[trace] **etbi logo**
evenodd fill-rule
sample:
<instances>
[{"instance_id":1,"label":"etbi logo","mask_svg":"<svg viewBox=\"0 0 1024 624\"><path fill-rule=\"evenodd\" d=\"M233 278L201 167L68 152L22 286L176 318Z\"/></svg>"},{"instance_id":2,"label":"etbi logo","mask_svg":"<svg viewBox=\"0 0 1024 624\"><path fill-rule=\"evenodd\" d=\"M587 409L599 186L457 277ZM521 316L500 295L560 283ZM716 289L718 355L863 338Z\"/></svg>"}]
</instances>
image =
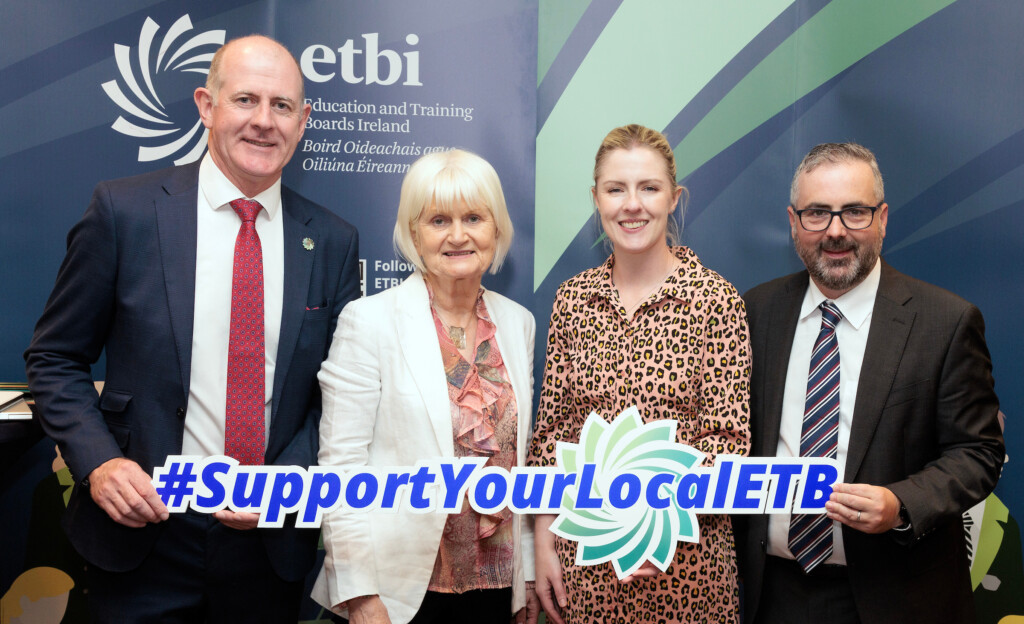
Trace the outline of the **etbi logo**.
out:
<instances>
[{"instance_id":1,"label":"etbi logo","mask_svg":"<svg viewBox=\"0 0 1024 624\"><path fill-rule=\"evenodd\" d=\"M160 37L160 26L149 16L142 27L136 49L120 44L114 44L114 54L120 78L103 83L102 88L111 100L120 107L122 113L111 127L121 134L139 139L138 162L148 162L169 158L177 165L194 162L202 156L207 144L207 131L200 120L190 97L182 102L181 93L191 94L192 89L175 88L184 79L195 83L195 77L187 74L208 74L213 54L225 42L226 30L214 30L195 33L188 14L180 18ZM159 95L162 89L165 93L164 98ZM169 95L179 100L170 100Z\"/></svg>"}]
</instances>

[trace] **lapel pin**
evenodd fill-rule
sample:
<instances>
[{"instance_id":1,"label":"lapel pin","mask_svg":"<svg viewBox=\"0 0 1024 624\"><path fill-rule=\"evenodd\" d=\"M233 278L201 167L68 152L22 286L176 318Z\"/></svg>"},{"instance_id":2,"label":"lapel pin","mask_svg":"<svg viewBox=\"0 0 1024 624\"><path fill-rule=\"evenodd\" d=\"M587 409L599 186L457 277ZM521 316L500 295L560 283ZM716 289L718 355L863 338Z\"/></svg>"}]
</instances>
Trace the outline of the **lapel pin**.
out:
<instances>
[{"instance_id":1,"label":"lapel pin","mask_svg":"<svg viewBox=\"0 0 1024 624\"><path fill-rule=\"evenodd\" d=\"M313 250L315 246L314 242L311 238L307 237L302 240L302 244L304 248L309 251Z\"/></svg>"}]
</instances>

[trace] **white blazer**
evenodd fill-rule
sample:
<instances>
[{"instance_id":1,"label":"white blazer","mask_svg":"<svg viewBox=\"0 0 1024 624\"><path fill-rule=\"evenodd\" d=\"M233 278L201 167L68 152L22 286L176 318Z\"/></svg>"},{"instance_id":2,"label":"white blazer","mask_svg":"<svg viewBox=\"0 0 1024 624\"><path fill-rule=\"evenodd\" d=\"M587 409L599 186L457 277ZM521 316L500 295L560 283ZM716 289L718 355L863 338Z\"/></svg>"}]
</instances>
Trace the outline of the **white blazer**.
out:
<instances>
[{"instance_id":1,"label":"white blazer","mask_svg":"<svg viewBox=\"0 0 1024 624\"><path fill-rule=\"evenodd\" d=\"M344 467L379 466L411 467L419 460L454 457L454 443L447 382L425 282L418 270L399 286L347 304L340 316L330 352L318 375L323 395L319 464ZM355 597L379 594L394 624L410 622L423 601L438 552L447 515L433 512L417 514L404 510L326 515L322 526L326 557L311 596L328 609ZM524 307L496 293L484 291L484 301L497 330L496 339L515 394L518 410L517 465L524 466L530 439L532 416L532 372L536 321ZM514 554L513 613L525 606L525 581L534 579L532 520L516 514L513 519ZM335 613L347 617L347 609L337 609Z\"/></svg>"}]
</instances>

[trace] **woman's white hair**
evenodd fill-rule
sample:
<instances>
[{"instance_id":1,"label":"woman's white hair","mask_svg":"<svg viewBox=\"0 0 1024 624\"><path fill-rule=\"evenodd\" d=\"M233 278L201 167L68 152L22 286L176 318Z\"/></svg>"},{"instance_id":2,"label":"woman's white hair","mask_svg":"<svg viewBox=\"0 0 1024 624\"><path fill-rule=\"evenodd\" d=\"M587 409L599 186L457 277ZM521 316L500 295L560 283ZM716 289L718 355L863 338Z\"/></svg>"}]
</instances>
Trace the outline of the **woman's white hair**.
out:
<instances>
[{"instance_id":1,"label":"woman's white hair","mask_svg":"<svg viewBox=\"0 0 1024 624\"><path fill-rule=\"evenodd\" d=\"M490 273L496 273L502 265L511 246L514 231L497 173L488 162L476 154L460 149L425 154L415 162L406 174L403 181L393 239L397 252L421 271L425 271L425 266L416 249L414 240L416 225L423 211L432 206L439 214L450 215L456 204L463 202L470 206L488 210L496 225L496 243L495 252L490 268Z\"/></svg>"}]
</instances>

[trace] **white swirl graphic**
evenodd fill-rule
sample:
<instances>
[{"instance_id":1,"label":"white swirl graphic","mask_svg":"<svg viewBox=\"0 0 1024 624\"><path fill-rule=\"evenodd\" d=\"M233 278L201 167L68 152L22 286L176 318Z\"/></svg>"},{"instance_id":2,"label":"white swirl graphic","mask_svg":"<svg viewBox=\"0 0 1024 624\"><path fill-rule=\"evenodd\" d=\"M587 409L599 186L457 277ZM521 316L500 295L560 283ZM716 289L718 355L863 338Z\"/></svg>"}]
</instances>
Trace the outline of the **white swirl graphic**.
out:
<instances>
[{"instance_id":1,"label":"white swirl graphic","mask_svg":"<svg viewBox=\"0 0 1024 624\"><path fill-rule=\"evenodd\" d=\"M196 161L203 153L206 147L207 130L198 119L193 123L191 118L183 123L171 117L154 86L154 77L163 72L187 72L208 74L210 63L217 48L225 43L226 30L212 30L197 34L186 40L183 36L194 28L187 13L181 17L166 31L154 58L153 49L160 26L148 16L140 33L137 51L137 68L133 68L130 46L115 44L115 57L121 80L111 80L101 86L112 101L122 109L124 116L119 116L112 125L113 130L125 135L142 139L159 139L155 144L139 146L138 162L149 162L175 156L174 165L181 165ZM130 122L125 116L135 119Z\"/></svg>"}]
</instances>

